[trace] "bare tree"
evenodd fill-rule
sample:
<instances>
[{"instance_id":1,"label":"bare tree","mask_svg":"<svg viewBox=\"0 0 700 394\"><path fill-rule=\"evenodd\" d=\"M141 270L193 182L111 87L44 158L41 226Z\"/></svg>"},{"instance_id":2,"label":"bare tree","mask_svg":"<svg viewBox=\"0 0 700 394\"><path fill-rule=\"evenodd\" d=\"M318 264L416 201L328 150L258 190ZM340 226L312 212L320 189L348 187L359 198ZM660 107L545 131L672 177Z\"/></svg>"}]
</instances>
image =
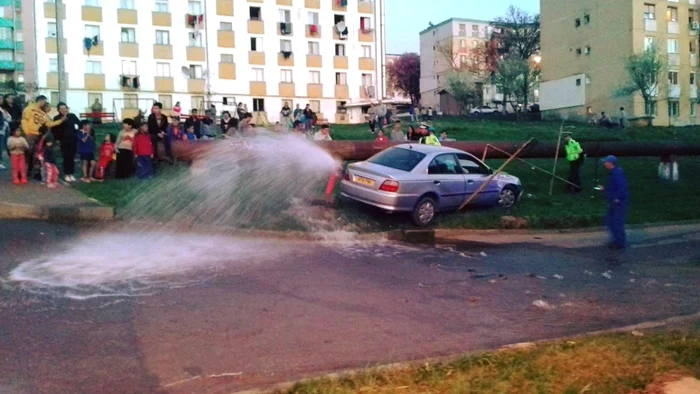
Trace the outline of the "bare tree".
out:
<instances>
[{"instance_id":1,"label":"bare tree","mask_svg":"<svg viewBox=\"0 0 700 394\"><path fill-rule=\"evenodd\" d=\"M661 56L657 42L650 44L643 52L631 54L626 60L625 67L629 77L628 85L619 89L615 94L619 97L623 97L638 94L642 96L645 106L645 112L647 116L647 125L652 126L653 113L652 109L658 99L660 76L666 68L666 64L665 59Z\"/></svg>"}]
</instances>

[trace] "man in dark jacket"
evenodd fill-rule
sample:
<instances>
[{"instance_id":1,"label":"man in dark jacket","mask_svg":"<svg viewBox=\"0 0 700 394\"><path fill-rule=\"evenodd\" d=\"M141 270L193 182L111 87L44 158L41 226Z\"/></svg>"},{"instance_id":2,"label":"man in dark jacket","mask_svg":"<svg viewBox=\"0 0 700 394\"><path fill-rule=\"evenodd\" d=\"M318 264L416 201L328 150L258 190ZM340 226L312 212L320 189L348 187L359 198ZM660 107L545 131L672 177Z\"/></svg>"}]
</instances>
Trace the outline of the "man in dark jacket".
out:
<instances>
[{"instance_id":1,"label":"man in dark jacket","mask_svg":"<svg viewBox=\"0 0 700 394\"><path fill-rule=\"evenodd\" d=\"M201 129L201 120L198 115L198 109L192 109L190 116L185 122L185 130L188 130L190 126L194 126L194 133L198 140L202 138Z\"/></svg>"},{"instance_id":2,"label":"man in dark jacket","mask_svg":"<svg viewBox=\"0 0 700 394\"><path fill-rule=\"evenodd\" d=\"M147 119L149 134L150 134L154 152L154 165L156 165L161 158L159 154L159 144L165 143L164 142L168 127L168 122L167 117L162 112L162 103L157 102L152 106L151 113Z\"/></svg>"},{"instance_id":3,"label":"man in dark jacket","mask_svg":"<svg viewBox=\"0 0 700 394\"><path fill-rule=\"evenodd\" d=\"M627 209L629 201L629 196L627 180L624 172L622 168L618 166L618 162L616 157L611 155L604 159L604 166L610 173L608 185L599 189L605 190L608 200L608 208L606 216L606 226L608 227L612 240L610 247L614 249L624 249L626 246L626 239L625 224Z\"/></svg>"},{"instance_id":4,"label":"man in dark jacket","mask_svg":"<svg viewBox=\"0 0 700 394\"><path fill-rule=\"evenodd\" d=\"M75 158L77 150L77 144L78 134L80 127L80 119L74 114L69 111L66 103L60 102L57 106L59 114L54 117L54 122L64 117L67 119L64 122L52 128L52 132L54 136L60 143L60 148L62 156L64 178L66 182L75 182L76 178L74 177L75 167Z\"/></svg>"},{"instance_id":5,"label":"man in dark jacket","mask_svg":"<svg viewBox=\"0 0 700 394\"><path fill-rule=\"evenodd\" d=\"M16 102L16 95L11 94L4 95L3 107L12 117L12 123L15 125L19 125L21 121L23 112L23 107ZM13 127L11 124L11 130Z\"/></svg>"}]
</instances>

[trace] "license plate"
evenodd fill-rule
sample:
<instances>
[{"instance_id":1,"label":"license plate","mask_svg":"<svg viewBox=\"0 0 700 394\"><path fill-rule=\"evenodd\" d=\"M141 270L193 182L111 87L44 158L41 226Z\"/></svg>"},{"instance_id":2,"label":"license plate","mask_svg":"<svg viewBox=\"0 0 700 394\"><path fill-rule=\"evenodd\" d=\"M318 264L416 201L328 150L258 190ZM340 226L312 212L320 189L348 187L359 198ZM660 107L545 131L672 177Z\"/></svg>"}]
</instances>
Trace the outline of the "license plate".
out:
<instances>
[{"instance_id":1,"label":"license plate","mask_svg":"<svg viewBox=\"0 0 700 394\"><path fill-rule=\"evenodd\" d=\"M360 176L355 175L353 179L355 183L361 184L366 186L373 187L375 184L375 180L368 178Z\"/></svg>"}]
</instances>

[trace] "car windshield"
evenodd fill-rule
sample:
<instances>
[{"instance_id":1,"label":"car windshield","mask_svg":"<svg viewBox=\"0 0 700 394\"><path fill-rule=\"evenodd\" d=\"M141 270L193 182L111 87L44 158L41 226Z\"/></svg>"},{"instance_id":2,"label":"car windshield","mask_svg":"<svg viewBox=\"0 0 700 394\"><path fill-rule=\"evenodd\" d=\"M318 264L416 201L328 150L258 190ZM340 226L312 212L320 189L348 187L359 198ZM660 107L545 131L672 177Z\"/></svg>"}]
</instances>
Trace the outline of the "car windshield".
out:
<instances>
[{"instance_id":1,"label":"car windshield","mask_svg":"<svg viewBox=\"0 0 700 394\"><path fill-rule=\"evenodd\" d=\"M412 150L400 148L392 148L383 151L375 155L368 160L368 162L403 171L409 172L421 162L426 155L423 153Z\"/></svg>"}]
</instances>

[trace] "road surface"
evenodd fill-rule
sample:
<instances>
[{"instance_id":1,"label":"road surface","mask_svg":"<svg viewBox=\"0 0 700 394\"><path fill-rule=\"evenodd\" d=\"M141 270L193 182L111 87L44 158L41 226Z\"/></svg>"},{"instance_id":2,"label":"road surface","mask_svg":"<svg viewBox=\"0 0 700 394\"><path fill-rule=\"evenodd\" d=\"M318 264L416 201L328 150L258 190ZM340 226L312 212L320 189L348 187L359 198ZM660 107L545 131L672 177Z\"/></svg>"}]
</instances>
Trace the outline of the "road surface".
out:
<instances>
[{"instance_id":1,"label":"road surface","mask_svg":"<svg viewBox=\"0 0 700 394\"><path fill-rule=\"evenodd\" d=\"M0 393L228 393L335 371L491 348L513 343L565 336L700 311L700 235L691 231L636 240L633 248L619 254L589 244L581 248L534 244L510 245L455 244L436 247L390 244L332 243L200 238L179 233L177 238L151 239L134 231L134 242L105 230L100 241L87 237L100 230L41 223L0 221ZM7 279L30 264L51 268L22 271L36 281L44 274L48 283L37 285ZM195 250L186 270L178 258ZM136 275L139 268L158 265L158 269ZM88 249L75 249L75 244L87 244ZM91 286L73 286L83 280ZM71 266L72 258L84 265ZM83 299L92 293L102 297Z\"/></svg>"}]
</instances>

